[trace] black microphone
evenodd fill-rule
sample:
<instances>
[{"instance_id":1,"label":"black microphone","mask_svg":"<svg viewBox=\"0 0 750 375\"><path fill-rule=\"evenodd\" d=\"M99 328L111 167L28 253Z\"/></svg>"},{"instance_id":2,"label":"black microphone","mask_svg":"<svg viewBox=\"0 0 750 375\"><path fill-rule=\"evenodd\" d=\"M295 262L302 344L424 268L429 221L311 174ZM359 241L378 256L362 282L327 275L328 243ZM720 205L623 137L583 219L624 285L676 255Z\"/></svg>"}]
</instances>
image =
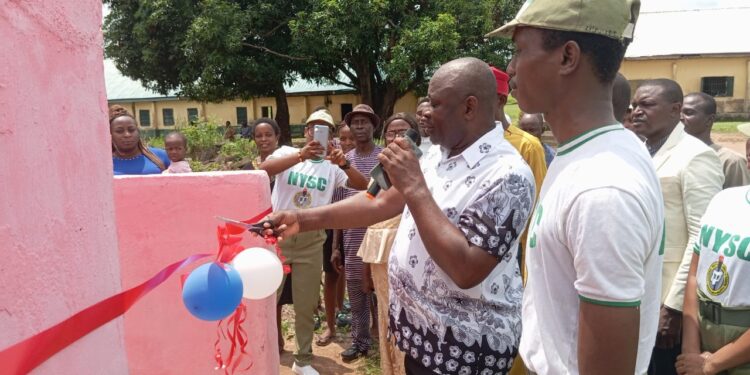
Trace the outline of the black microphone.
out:
<instances>
[{"instance_id":1,"label":"black microphone","mask_svg":"<svg viewBox=\"0 0 750 375\"><path fill-rule=\"evenodd\" d=\"M366 192L367 198L374 199L381 189L386 190L391 187L390 179L380 163L379 163L370 171L371 180ZM413 152L416 154L417 158L421 157L422 153L418 146L421 144L421 136L416 130L409 128L405 134L405 138L408 140L412 147Z\"/></svg>"}]
</instances>

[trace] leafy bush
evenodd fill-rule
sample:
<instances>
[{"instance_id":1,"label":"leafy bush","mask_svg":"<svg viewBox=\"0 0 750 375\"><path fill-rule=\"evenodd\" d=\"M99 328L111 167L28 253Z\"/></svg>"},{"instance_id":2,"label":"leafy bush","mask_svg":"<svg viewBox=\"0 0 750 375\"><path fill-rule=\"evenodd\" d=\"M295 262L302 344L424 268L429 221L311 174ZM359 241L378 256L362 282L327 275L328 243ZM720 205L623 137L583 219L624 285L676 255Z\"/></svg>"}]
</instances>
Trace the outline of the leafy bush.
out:
<instances>
[{"instance_id":1,"label":"leafy bush","mask_svg":"<svg viewBox=\"0 0 750 375\"><path fill-rule=\"evenodd\" d=\"M254 141L237 137L233 140L223 140L224 127L212 120L202 120L178 126L176 130L184 134L188 140L188 147L187 158L193 171L196 172L243 169L247 164L252 162L258 155L257 147ZM164 137L154 137L143 139L150 146L164 148Z\"/></svg>"},{"instance_id":2,"label":"leafy bush","mask_svg":"<svg viewBox=\"0 0 750 375\"><path fill-rule=\"evenodd\" d=\"M215 171L222 170L220 163L210 162L205 163L195 160L189 160L190 167L193 172L202 172Z\"/></svg>"},{"instance_id":3,"label":"leafy bush","mask_svg":"<svg viewBox=\"0 0 750 375\"><path fill-rule=\"evenodd\" d=\"M158 148L165 149L165 145L163 137L155 137L151 138L148 138L144 139L144 142L147 146L152 147Z\"/></svg>"},{"instance_id":4,"label":"leafy bush","mask_svg":"<svg viewBox=\"0 0 750 375\"><path fill-rule=\"evenodd\" d=\"M251 140L242 138L239 138L233 141L227 141L222 146L219 153L222 158L226 161L238 161L246 158L255 159L258 154L255 142Z\"/></svg>"},{"instance_id":5,"label":"leafy bush","mask_svg":"<svg viewBox=\"0 0 750 375\"><path fill-rule=\"evenodd\" d=\"M221 146L223 139L223 134L219 129L219 125L211 120L200 120L184 126L181 126L178 130L184 134L188 140L188 156L194 160L205 162L215 159Z\"/></svg>"}]
</instances>

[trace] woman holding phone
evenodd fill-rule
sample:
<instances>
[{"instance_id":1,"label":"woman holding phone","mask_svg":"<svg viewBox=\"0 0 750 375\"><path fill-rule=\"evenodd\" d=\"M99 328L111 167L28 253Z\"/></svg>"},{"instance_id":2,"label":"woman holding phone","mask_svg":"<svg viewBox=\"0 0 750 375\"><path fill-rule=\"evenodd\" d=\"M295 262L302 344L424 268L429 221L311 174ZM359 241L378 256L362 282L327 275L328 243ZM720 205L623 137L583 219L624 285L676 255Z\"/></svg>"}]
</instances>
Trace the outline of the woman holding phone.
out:
<instances>
[{"instance_id":1,"label":"woman holding phone","mask_svg":"<svg viewBox=\"0 0 750 375\"><path fill-rule=\"evenodd\" d=\"M272 153L259 167L277 180L271 195L273 211L310 208L330 204L335 188L346 187L362 190L366 189L368 181L361 173L351 166L341 150L331 147L334 122L327 110L317 110L307 119L305 129L306 145L300 149L287 146L283 146ZM311 366L312 358L312 345L314 326L314 313L318 304L323 256L323 244L326 237L324 231L302 233L286 238L279 244L286 259L286 264L291 264L292 274L292 292L295 315L295 338L296 342L295 361L292 370L295 374L314 375L319 373ZM329 127L325 144L315 139L316 125ZM318 130L319 137L326 132Z\"/></svg>"}]
</instances>

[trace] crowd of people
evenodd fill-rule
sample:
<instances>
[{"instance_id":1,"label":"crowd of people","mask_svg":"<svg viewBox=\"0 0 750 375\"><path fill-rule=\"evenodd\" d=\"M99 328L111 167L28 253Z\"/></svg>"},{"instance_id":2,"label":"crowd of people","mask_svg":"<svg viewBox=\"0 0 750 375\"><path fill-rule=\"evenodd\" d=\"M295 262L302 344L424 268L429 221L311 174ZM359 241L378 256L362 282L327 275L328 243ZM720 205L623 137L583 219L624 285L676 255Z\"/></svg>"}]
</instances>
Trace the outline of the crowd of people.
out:
<instances>
[{"instance_id":1,"label":"crowd of people","mask_svg":"<svg viewBox=\"0 0 750 375\"><path fill-rule=\"evenodd\" d=\"M279 146L280 129L273 119L259 118L246 131L259 147L255 168L266 172L272 185L272 213L267 232L281 237L280 246L292 270L279 289L279 304L293 304L295 346L293 373L314 375L312 347L328 345L336 336L336 312L342 310L344 280L351 312L351 345L340 354L345 362L369 355L376 328L383 374L750 374L750 277L743 272L750 269L750 139L745 157L711 141L717 106L713 97L702 93L685 94L677 82L667 79L644 80L632 94L627 78L618 72L638 16L638 1L611 0L594 2L538 0L525 4L515 19L487 36L512 38L516 50L506 72L475 58L459 58L442 65L430 79L427 98L418 99L415 115L398 112L384 121L366 104L357 105L337 126L327 108L316 108L306 121L302 148ZM166 152L143 145L134 117L116 108L110 115L114 174L184 172L187 140L177 132L165 138ZM373 197L364 193L376 164L385 171L392 186ZM321 271L327 328L314 339L315 318L320 302ZM509 118L503 109L512 94L523 112L517 120ZM329 140L323 144L314 138L315 126L329 127ZM410 128L421 134L419 153L405 134ZM558 142L556 149L541 140L546 126ZM738 127L750 137L750 124ZM380 145L374 131L382 126Z\"/></svg>"}]
</instances>

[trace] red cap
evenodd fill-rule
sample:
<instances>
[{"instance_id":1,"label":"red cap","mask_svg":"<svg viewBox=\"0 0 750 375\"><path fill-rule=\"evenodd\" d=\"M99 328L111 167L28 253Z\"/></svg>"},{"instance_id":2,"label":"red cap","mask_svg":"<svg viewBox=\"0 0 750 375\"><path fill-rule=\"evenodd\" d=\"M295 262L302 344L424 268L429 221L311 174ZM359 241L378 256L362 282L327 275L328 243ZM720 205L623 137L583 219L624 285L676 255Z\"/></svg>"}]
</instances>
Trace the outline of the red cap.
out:
<instances>
[{"instance_id":1,"label":"red cap","mask_svg":"<svg viewBox=\"0 0 750 375\"><path fill-rule=\"evenodd\" d=\"M497 84L497 93L501 95L508 96L509 92L509 80L510 78L508 74L501 70L493 66L490 66L493 74L494 74Z\"/></svg>"}]
</instances>

